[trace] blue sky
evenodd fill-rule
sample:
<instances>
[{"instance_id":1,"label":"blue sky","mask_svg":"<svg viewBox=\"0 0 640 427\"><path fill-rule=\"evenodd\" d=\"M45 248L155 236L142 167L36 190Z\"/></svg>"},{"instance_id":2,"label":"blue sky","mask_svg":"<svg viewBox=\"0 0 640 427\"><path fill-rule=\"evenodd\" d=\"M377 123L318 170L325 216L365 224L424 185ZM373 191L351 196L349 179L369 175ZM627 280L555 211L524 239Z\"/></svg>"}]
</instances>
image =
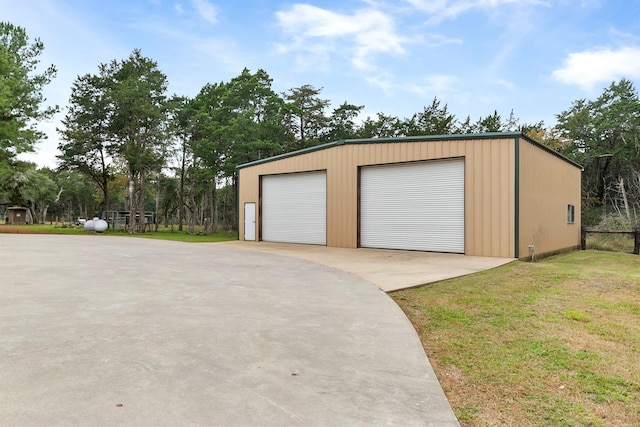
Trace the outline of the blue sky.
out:
<instances>
[{"instance_id":1,"label":"blue sky","mask_svg":"<svg viewBox=\"0 0 640 427\"><path fill-rule=\"evenodd\" d=\"M25 27L31 39L38 37L46 44L42 64L55 64L60 72L45 93L49 103L66 107L72 83L78 75L97 72L99 64L126 58L135 47L158 62L159 68L169 76L170 92L193 97L208 82L229 81L246 67L253 71L262 68L273 78L273 87L278 93L307 84L323 89L321 96L332 101L334 107L344 102L365 106L363 117L381 112L400 117L409 117L437 97L461 120L470 114L473 120L497 110L506 119L512 109L521 121L555 123L554 115L570 107L575 99L596 97L611 81L626 77L638 85L640 73L640 0L357 0L296 2L259 0L0 0L0 19ZM38 153L21 157L43 165L54 166L61 114L53 121L39 125L50 137L38 145Z\"/></svg>"}]
</instances>

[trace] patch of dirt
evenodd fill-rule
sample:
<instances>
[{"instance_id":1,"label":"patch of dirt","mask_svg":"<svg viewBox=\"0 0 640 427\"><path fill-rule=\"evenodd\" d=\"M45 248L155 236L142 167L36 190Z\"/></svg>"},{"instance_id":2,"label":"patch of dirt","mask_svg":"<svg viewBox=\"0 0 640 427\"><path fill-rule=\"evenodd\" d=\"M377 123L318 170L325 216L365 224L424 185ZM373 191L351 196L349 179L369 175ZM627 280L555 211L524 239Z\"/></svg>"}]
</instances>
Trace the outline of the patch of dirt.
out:
<instances>
[{"instance_id":1,"label":"patch of dirt","mask_svg":"<svg viewBox=\"0 0 640 427\"><path fill-rule=\"evenodd\" d=\"M1 224L0 227L0 233L21 234L47 234L49 233L44 233L40 230L34 229L27 225L21 226Z\"/></svg>"}]
</instances>

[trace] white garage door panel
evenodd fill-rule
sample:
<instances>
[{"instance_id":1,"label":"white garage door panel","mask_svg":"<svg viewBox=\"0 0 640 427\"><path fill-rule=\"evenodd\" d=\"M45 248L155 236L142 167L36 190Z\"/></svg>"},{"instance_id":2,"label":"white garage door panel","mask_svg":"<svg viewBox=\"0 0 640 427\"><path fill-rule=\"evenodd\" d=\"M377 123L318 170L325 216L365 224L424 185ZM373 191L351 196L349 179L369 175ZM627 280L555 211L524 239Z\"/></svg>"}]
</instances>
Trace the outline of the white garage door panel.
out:
<instances>
[{"instance_id":1,"label":"white garage door panel","mask_svg":"<svg viewBox=\"0 0 640 427\"><path fill-rule=\"evenodd\" d=\"M360 242L362 247L464 253L464 159L365 167L361 169L361 215Z\"/></svg>"},{"instance_id":2,"label":"white garage door panel","mask_svg":"<svg viewBox=\"0 0 640 427\"><path fill-rule=\"evenodd\" d=\"M283 175L263 176L262 181L262 240L274 242L313 244L326 245L326 172L320 172L299 173Z\"/></svg>"}]
</instances>

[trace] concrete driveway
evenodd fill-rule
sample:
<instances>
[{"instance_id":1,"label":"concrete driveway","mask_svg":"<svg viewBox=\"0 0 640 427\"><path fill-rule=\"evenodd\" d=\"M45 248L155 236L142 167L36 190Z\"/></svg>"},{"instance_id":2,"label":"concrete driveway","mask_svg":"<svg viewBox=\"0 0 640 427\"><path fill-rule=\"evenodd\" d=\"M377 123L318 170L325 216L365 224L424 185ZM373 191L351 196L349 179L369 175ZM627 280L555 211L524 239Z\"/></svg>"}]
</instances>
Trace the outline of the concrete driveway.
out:
<instances>
[{"instance_id":1,"label":"concrete driveway","mask_svg":"<svg viewBox=\"0 0 640 427\"><path fill-rule=\"evenodd\" d=\"M309 261L215 244L192 244L96 235L68 236L0 234L0 425L218 425L223 426L348 425L456 426L457 422L426 357L414 329L397 305L383 292L357 276Z\"/></svg>"},{"instance_id":2,"label":"concrete driveway","mask_svg":"<svg viewBox=\"0 0 640 427\"><path fill-rule=\"evenodd\" d=\"M238 241L230 241L222 244L249 250L271 253L312 261L355 274L374 284L382 290L388 292L427 284L451 278L458 277L497 267L515 261L511 258L484 257L455 254L394 250L368 249L365 248L355 249L338 248L314 245L285 244L268 242Z\"/></svg>"}]
</instances>

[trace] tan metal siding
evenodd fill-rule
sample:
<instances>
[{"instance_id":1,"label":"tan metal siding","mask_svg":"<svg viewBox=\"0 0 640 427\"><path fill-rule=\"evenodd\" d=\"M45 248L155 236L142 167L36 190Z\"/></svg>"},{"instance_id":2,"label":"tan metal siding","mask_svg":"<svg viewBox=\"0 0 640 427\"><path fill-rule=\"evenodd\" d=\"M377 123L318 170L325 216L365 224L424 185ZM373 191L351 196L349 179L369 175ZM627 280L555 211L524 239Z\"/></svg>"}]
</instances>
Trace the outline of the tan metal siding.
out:
<instances>
[{"instance_id":1,"label":"tan metal siding","mask_svg":"<svg viewBox=\"0 0 640 427\"><path fill-rule=\"evenodd\" d=\"M520 189L519 193L520 203L519 215L520 219L519 248L519 257L529 257L529 245L535 245L536 255L580 246L581 208L581 170L557 157L553 156L525 140L520 140ZM575 224L567 224L567 204L575 205Z\"/></svg>"},{"instance_id":2,"label":"tan metal siding","mask_svg":"<svg viewBox=\"0 0 640 427\"><path fill-rule=\"evenodd\" d=\"M466 216L467 254L490 256L513 257L515 232L514 183L515 172L514 168L515 150L513 140L490 140L488 141L469 141L472 145L466 166L467 182L467 188L465 200Z\"/></svg>"},{"instance_id":3,"label":"tan metal siding","mask_svg":"<svg viewBox=\"0 0 640 427\"><path fill-rule=\"evenodd\" d=\"M327 170L327 246L353 248L357 247L357 224L358 220L357 179L359 166L459 157L465 157L465 254L470 255L505 257L514 257L515 227L514 188L515 170L515 146L513 138L469 140L350 144L333 147L240 169L239 205L243 207L245 202L258 202L259 175L319 170ZM244 211L240 210L240 236L244 235Z\"/></svg>"}]
</instances>

